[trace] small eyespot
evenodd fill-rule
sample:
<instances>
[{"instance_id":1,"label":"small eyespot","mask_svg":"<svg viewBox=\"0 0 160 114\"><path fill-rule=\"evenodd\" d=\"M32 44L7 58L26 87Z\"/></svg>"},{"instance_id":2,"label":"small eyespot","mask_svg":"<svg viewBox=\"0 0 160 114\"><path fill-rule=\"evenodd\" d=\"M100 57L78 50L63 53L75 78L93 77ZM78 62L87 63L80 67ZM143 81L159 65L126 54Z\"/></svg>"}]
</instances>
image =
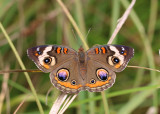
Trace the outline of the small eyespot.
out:
<instances>
[{"instance_id":1,"label":"small eyespot","mask_svg":"<svg viewBox=\"0 0 160 114\"><path fill-rule=\"evenodd\" d=\"M92 84L94 84L96 82L95 79L91 79L90 82Z\"/></svg>"},{"instance_id":2,"label":"small eyespot","mask_svg":"<svg viewBox=\"0 0 160 114\"><path fill-rule=\"evenodd\" d=\"M43 53L39 51L38 52L37 50L37 54L40 55Z\"/></svg>"},{"instance_id":3,"label":"small eyespot","mask_svg":"<svg viewBox=\"0 0 160 114\"><path fill-rule=\"evenodd\" d=\"M106 81L108 78L108 71L102 68L100 70L99 68L96 72L96 74L98 78L99 79L103 81Z\"/></svg>"},{"instance_id":4,"label":"small eyespot","mask_svg":"<svg viewBox=\"0 0 160 114\"><path fill-rule=\"evenodd\" d=\"M49 57L44 59L44 63L49 64L50 64L52 60L53 59Z\"/></svg>"},{"instance_id":5,"label":"small eyespot","mask_svg":"<svg viewBox=\"0 0 160 114\"><path fill-rule=\"evenodd\" d=\"M71 83L73 84L71 85L76 85L76 81L74 80L73 79Z\"/></svg>"},{"instance_id":6,"label":"small eyespot","mask_svg":"<svg viewBox=\"0 0 160 114\"><path fill-rule=\"evenodd\" d=\"M38 56L42 54L42 52L40 51L35 51L34 54L36 56Z\"/></svg>"},{"instance_id":7,"label":"small eyespot","mask_svg":"<svg viewBox=\"0 0 160 114\"><path fill-rule=\"evenodd\" d=\"M67 80L69 76L69 71L66 69L61 69L57 72L57 76L60 81L67 81Z\"/></svg>"},{"instance_id":8,"label":"small eyespot","mask_svg":"<svg viewBox=\"0 0 160 114\"><path fill-rule=\"evenodd\" d=\"M115 64L119 63L120 60L116 57L112 57L112 62Z\"/></svg>"},{"instance_id":9,"label":"small eyespot","mask_svg":"<svg viewBox=\"0 0 160 114\"><path fill-rule=\"evenodd\" d=\"M122 54L124 54L124 51L119 52Z\"/></svg>"}]
</instances>

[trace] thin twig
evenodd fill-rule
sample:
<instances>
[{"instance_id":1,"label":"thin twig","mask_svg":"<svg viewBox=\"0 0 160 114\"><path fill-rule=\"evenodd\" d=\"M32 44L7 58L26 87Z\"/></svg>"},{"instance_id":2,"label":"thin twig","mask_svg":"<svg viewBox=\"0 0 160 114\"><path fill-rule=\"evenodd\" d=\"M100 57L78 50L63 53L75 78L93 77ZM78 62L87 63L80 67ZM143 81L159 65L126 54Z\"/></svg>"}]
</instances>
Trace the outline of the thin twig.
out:
<instances>
[{"instance_id":1,"label":"thin twig","mask_svg":"<svg viewBox=\"0 0 160 114\"><path fill-rule=\"evenodd\" d=\"M10 70L0 71L0 74L10 73L21 72L34 72L32 73L36 72L34 73L39 72L43 72L41 70L37 69L30 69L24 70L19 69L15 70Z\"/></svg>"},{"instance_id":2,"label":"thin twig","mask_svg":"<svg viewBox=\"0 0 160 114\"><path fill-rule=\"evenodd\" d=\"M20 108L24 103L26 99L24 99L18 106L14 112L13 114L16 114Z\"/></svg>"},{"instance_id":3,"label":"thin twig","mask_svg":"<svg viewBox=\"0 0 160 114\"><path fill-rule=\"evenodd\" d=\"M126 66L132 68L144 69L153 71L160 72L160 70L150 68L138 66Z\"/></svg>"},{"instance_id":4,"label":"thin twig","mask_svg":"<svg viewBox=\"0 0 160 114\"><path fill-rule=\"evenodd\" d=\"M17 114L17 113L20 108L24 103L26 100L30 95L27 95L26 98L25 97L21 103L20 103L16 109L13 114Z\"/></svg>"},{"instance_id":5,"label":"thin twig","mask_svg":"<svg viewBox=\"0 0 160 114\"><path fill-rule=\"evenodd\" d=\"M0 114L2 113L2 110L3 102L5 98L7 92L8 86L7 82L9 77L9 74L4 74L2 86L1 85L2 89L1 87L0 100ZM9 68L8 64L5 69L8 70Z\"/></svg>"},{"instance_id":6,"label":"thin twig","mask_svg":"<svg viewBox=\"0 0 160 114\"><path fill-rule=\"evenodd\" d=\"M115 37L119 31L126 20L128 16L130 13L130 12L134 5L136 1L137 0L132 0L131 4L130 5L123 15L118 21L118 23L115 30L114 31L109 41L108 40L108 44L111 44L113 41Z\"/></svg>"}]
</instances>

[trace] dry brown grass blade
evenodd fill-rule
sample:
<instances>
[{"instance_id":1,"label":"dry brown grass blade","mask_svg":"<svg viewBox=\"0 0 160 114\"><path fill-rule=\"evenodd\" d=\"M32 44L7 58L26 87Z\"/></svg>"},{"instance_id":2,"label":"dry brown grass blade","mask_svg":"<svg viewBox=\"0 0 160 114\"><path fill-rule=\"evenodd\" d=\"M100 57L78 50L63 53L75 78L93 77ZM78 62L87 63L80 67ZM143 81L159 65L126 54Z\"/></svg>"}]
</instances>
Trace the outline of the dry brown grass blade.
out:
<instances>
[{"instance_id":1,"label":"dry brown grass blade","mask_svg":"<svg viewBox=\"0 0 160 114\"><path fill-rule=\"evenodd\" d=\"M22 105L24 104L25 100L25 98L18 106L16 110L15 110L13 114L16 114Z\"/></svg>"},{"instance_id":2,"label":"dry brown grass blade","mask_svg":"<svg viewBox=\"0 0 160 114\"><path fill-rule=\"evenodd\" d=\"M58 114L63 114L65 111L73 101L77 96L79 94L77 94L73 95L73 96L68 98L67 100L66 98L66 102L65 102L63 107L61 109Z\"/></svg>"},{"instance_id":3,"label":"dry brown grass blade","mask_svg":"<svg viewBox=\"0 0 160 114\"><path fill-rule=\"evenodd\" d=\"M1 88L2 87L0 95L0 114L2 113L2 110L3 102L6 96L8 88L8 83L7 82L9 77L9 73L5 74L4 75L2 84ZM5 69L6 70L10 69L9 68L8 64Z\"/></svg>"},{"instance_id":4,"label":"dry brown grass blade","mask_svg":"<svg viewBox=\"0 0 160 114\"><path fill-rule=\"evenodd\" d=\"M133 68L144 69L153 71L160 72L160 70L156 69L149 68L145 67L137 66L129 66L129 65L126 67Z\"/></svg>"},{"instance_id":5,"label":"dry brown grass blade","mask_svg":"<svg viewBox=\"0 0 160 114\"><path fill-rule=\"evenodd\" d=\"M30 95L28 95L28 97L27 95L25 99L24 97L24 100L20 103L16 109L13 114L17 114L17 113L20 108L24 103L26 100Z\"/></svg>"},{"instance_id":6,"label":"dry brown grass blade","mask_svg":"<svg viewBox=\"0 0 160 114\"><path fill-rule=\"evenodd\" d=\"M111 44L113 41L115 37L121 28L128 17L136 1L137 0L132 0L131 4L129 6L123 15L118 21L118 23L113 33L108 42L108 44Z\"/></svg>"},{"instance_id":7,"label":"dry brown grass blade","mask_svg":"<svg viewBox=\"0 0 160 114\"><path fill-rule=\"evenodd\" d=\"M56 99L56 100L53 104L53 105L49 113L50 114L57 114L61 106L67 97L67 94L63 93Z\"/></svg>"}]
</instances>

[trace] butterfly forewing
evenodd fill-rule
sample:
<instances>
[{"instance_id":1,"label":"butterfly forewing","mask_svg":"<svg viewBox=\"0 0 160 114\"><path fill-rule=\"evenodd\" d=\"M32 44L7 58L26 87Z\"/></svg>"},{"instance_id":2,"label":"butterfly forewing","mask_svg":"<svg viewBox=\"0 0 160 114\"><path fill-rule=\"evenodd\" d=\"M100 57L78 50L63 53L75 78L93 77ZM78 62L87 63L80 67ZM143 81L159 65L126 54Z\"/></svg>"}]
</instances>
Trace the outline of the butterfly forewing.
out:
<instances>
[{"instance_id":1,"label":"butterfly forewing","mask_svg":"<svg viewBox=\"0 0 160 114\"><path fill-rule=\"evenodd\" d=\"M27 53L30 59L32 59L34 61L38 68L44 72L51 72L54 68L55 67L58 65L62 64L68 61L74 57L77 56L77 52L74 50L70 48L62 46L52 45L40 45L42 46L38 46L31 48L30 47L27 51Z\"/></svg>"},{"instance_id":2,"label":"butterfly forewing","mask_svg":"<svg viewBox=\"0 0 160 114\"><path fill-rule=\"evenodd\" d=\"M87 51L87 56L94 61L96 61L100 63L104 64L109 68L116 72L121 72L126 66L131 58L133 57L134 53L134 49L130 47L119 45L99 45L101 46L97 46L92 48Z\"/></svg>"}]
</instances>

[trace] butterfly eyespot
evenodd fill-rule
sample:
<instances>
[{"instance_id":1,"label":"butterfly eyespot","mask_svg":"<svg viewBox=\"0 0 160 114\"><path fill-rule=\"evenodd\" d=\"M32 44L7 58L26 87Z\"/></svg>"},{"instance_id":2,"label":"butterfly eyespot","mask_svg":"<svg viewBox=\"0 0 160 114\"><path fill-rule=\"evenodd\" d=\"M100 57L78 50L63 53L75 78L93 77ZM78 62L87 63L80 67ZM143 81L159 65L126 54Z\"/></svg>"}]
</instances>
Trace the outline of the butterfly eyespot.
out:
<instances>
[{"instance_id":1,"label":"butterfly eyespot","mask_svg":"<svg viewBox=\"0 0 160 114\"><path fill-rule=\"evenodd\" d=\"M69 71L66 69L61 69L57 72L57 76L60 81L67 81L69 77Z\"/></svg>"},{"instance_id":2,"label":"butterfly eyespot","mask_svg":"<svg viewBox=\"0 0 160 114\"><path fill-rule=\"evenodd\" d=\"M124 51L119 52L122 54L124 54Z\"/></svg>"},{"instance_id":3,"label":"butterfly eyespot","mask_svg":"<svg viewBox=\"0 0 160 114\"><path fill-rule=\"evenodd\" d=\"M43 53L41 51L37 51L37 54L40 55Z\"/></svg>"},{"instance_id":4,"label":"butterfly eyespot","mask_svg":"<svg viewBox=\"0 0 160 114\"><path fill-rule=\"evenodd\" d=\"M112 57L112 62L115 64L119 63L121 61L116 57Z\"/></svg>"},{"instance_id":5,"label":"butterfly eyespot","mask_svg":"<svg viewBox=\"0 0 160 114\"><path fill-rule=\"evenodd\" d=\"M73 79L71 83L73 84L71 85L76 85L76 81L74 80Z\"/></svg>"},{"instance_id":6,"label":"butterfly eyespot","mask_svg":"<svg viewBox=\"0 0 160 114\"><path fill-rule=\"evenodd\" d=\"M108 71L104 69L100 68L102 69L98 69L96 72L96 74L99 80L100 79L102 81L106 81L108 78Z\"/></svg>"},{"instance_id":7,"label":"butterfly eyespot","mask_svg":"<svg viewBox=\"0 0 160 114\"><path fill-rule=\"evenodd\" d=\"M50 64L52 60L53 59L49 57L44 59L44 63L49 64Z\"/></svg>"},{"instance_id":8,"label":"butterfly eyespot","mask_svg":"<svg viewBox=\"0 0 160 114\"><path fill-rule=\"evenodd\" d=\"M43 53L39 51L35 51L34 54L36 56L38 56L42 54Z\"/></svg>"},{"instance_id":9,"label":"butterfly eyespot","mask_svg":"<svg viewBox=\"0 0 160 114\"><path fill-rule=\"evenodd\" d=\"M90 82L92 84L94 84L96 82L95 79L91 79Z\"/></svg>"}]
</instances>

